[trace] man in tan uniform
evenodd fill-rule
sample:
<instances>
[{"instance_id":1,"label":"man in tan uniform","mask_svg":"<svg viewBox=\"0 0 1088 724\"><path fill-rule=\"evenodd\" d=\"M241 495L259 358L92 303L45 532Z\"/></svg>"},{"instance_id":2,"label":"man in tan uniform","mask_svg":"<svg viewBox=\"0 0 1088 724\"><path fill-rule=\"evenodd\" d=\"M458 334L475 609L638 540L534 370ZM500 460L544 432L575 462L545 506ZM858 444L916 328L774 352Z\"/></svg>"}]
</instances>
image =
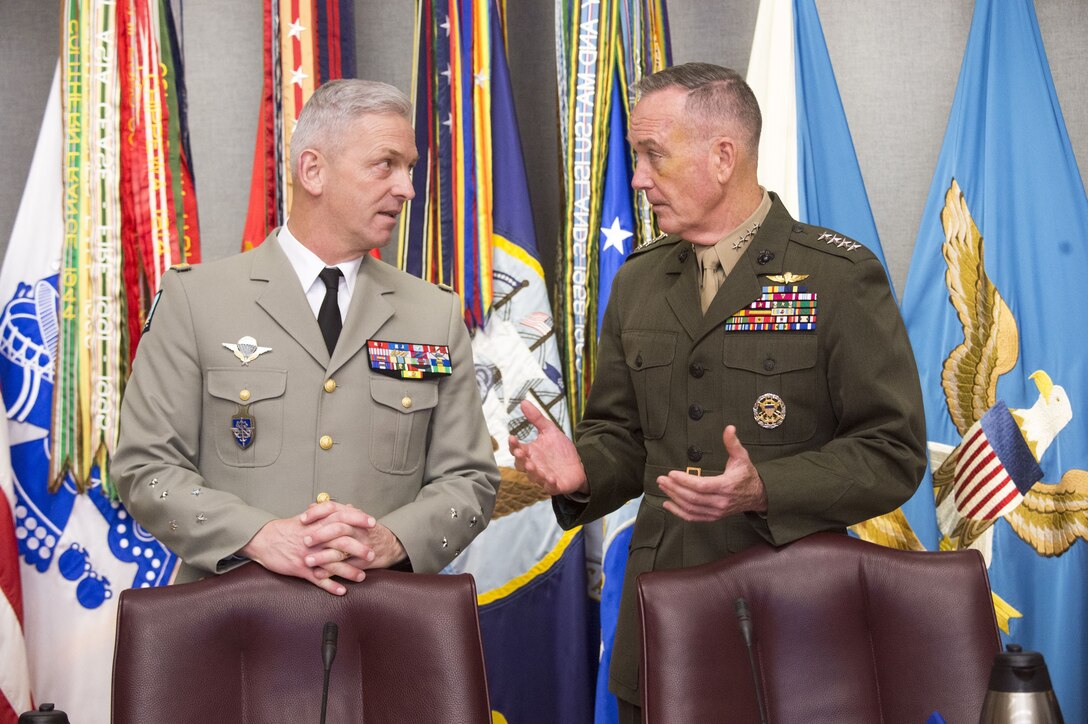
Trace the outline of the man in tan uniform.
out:
<instances>
[{"instance_id":1,"label":"man in tan uniform","mask_svg":"<svg viewBox=\"0 0 1088 724\"><path fill-rule=\"evenodd\" d=\"M492 511L499 479L481 410L469 340L457 296L366 255L389 241L404 202L412 197L411 169L417 157L408 101L398 90L381 83L345 79L320 86L303 110L292 138L293 203L289 220L254 251L166 274L137 354L123 403L120 446L113 464L121 497L135 519L184 560L177 581L191 580L251 560L279 573L303 578L336 595L346 591L342 581L362 581L369 567L401 567L423 572L438 572L486 526Z\"/></svg>"},{"instance_id":2,"label":"man in tan uniform","mask_svg":"<svg viewBox=\"0 0 1088 724\"><path fill-rule=\"evenodd\" d=\"M913 495L925 468L922 402L914 358L882 265L865 247L834 232L793 221L779 199L758 185L756 171L761 115L751 89L733 70L694 62L660 71L640 82L641 97L631 115L629 137L638 159L632 186L643 190L667 236L632 253L615 278L601 330L596 376L574 443L527 405L526 416L540 431L532 443L509 440L516 465L551 494L559 523L571 527L600 517L638 495L644 495L632 536L610 674L610 687L620 700L620 722L638 722L640 717L636 577L643 571L699 565L756 545L781 545L818 531L837 530L893 509Z\"/></svg>"}]
</instances>

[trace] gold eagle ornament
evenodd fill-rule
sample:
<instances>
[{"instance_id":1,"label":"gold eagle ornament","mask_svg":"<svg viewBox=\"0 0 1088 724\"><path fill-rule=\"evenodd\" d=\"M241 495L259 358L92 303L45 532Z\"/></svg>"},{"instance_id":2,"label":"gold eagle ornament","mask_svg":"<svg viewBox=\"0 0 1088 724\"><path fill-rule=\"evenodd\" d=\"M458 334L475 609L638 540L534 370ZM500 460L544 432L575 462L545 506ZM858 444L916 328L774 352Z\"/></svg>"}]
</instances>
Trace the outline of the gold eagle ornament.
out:
<instances>
[{"instance_id":1,"label":"gold eagle ornament","mask_svg":"<svg viewBox=\"0 0 1088 724\"><path fill-rule=\"evenodd\" d=\"M942 383L950 417L962 437L995 405L998 378L1014 368L1018 361L1019 337L1016 319L985 271L983 238L973 220L959 185L954 178L946 194L941 219L946 238L941 250L947 265L946 282L951 302L963 328L964 340L951 351L942 368ZM1079 539L1088 540L1088 471L1068 470L1058 485L1036 481L1017 506L1003 515L1013 530L1041 556L1058 556ZM956 492L956 467L965 443L952 447L929 443L939 527L946 537L941 547L951 549L975 547L996 521L996 517L981 520L963 515L950 500ZM1072 418L1072 405L1063 387L1054 384L1047 373L1041 369L1030 376L1039 391L1039 397L1030 408L1008 410L1037 462ZM915 551L923 548L900 510L853 527L860 537ZM989 565L989 536L985 537L983 553Z\"/></svg>"}]
</instances>

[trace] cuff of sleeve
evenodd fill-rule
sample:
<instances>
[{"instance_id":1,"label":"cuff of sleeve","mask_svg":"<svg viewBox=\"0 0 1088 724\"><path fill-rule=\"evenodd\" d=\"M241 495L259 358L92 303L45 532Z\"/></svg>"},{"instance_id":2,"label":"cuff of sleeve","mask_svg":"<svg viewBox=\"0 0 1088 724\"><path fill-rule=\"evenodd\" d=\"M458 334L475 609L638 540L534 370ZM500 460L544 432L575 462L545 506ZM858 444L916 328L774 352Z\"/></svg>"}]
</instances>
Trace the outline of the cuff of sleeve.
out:
<instances>
[{"instance_id":1,"label":"cuff of sleeve","mask_svg":"<svg viewBox=\"0 0 1088 724\"><path fill-rule=\"evenodd\" d=\"M225 573L238 567L243 564L250 562L251 559L237 554L235 554L219 561L216 566L215 573L220 574Z\"/></svg>"}]
</instances>

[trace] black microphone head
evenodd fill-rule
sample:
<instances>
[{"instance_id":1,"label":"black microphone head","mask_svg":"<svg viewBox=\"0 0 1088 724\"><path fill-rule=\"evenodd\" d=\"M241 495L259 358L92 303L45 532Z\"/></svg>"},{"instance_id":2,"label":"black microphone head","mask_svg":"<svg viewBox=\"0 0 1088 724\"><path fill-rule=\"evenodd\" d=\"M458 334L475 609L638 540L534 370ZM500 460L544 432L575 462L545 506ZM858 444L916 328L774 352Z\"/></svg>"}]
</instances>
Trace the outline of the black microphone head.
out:
<instances>
[{"instance_id":1,"label":"black microphone head","mask_svg":"<svg viewBox=\"0 0 1088 724\"><path fill-rule=\"evenodd\" d=\"M330 621L325 623L323 631L322 656L323 664L326 671L329 670L336 654L337 644L338 628L336 623Z\"/></svg>"},{"instance_id":2,"label":"black microphone head","mask_svg":"<svg viewBox=\"0 0 1088 724\"><path fill-rule=\"evenodd\" d=\"M750 618L750 613L746 601L742 596L735 599L735 613L738 618L746 620Z\"/></svg>"}]
</instances>

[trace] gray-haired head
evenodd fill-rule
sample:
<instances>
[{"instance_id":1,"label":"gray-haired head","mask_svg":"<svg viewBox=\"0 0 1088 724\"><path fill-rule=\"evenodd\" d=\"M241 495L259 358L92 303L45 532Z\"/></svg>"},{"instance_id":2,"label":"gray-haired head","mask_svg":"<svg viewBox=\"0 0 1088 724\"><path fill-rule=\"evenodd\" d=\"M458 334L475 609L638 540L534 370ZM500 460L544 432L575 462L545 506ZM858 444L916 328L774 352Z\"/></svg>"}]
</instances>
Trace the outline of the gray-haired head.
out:
<instances>
[{"instance_id":1,"label":"gray-haired head","mask_svg":"<svg viewBox=\"0 0 1088 724\"><path fill-rule=\"evenodd\" d=\"M359 79L339 79L326 82L316 89L301 111L290 141L292 176L297 172L300 154L307 149L314 149L328 155L338 154L344 135L342 130L364 115L373 114L393 114L401 116L410 121L412 108L410 101L400 90L386 83Z\"/></svg>"},{"instance_id":2,"label":"gray-haired head","mask_svg":"<svg viewBox=\"0 0 1088 724\"><path fill-rule=\"evenodd\" d=\"M730 127L737 128L745 137L737 140L744 142L753 158L757 156L762 123L762 118L758 103L752 90L743 78L735 70L708 63L693 62L666 68L641 79L636 88L641 96L675 87L686 88L688 92L685 109L691 118L704 126L709 133L717 133Z\"/></svg>"}]
</instances>

